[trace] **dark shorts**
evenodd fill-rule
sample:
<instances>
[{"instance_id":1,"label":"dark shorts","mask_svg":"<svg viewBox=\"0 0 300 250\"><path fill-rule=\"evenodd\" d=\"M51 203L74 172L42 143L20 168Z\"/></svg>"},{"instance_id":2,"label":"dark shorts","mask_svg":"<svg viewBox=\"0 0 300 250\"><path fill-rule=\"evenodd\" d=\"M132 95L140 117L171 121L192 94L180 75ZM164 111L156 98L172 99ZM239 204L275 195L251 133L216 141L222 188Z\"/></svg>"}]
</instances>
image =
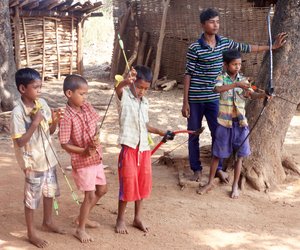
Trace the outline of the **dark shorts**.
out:
<instances>
[{"instance_id":1,"label":"dark shorts","mask_svg":"<svg viewBox=\"0 0 300 250\"><path fill-rule=\"evenodd\" d=\"M228 158L233 152L239 148L242 143L249 133L249 128L247 127L240 127L238 122L233 122L232 128L228 128L221 125L217 127L215 135L215 139L213 147L213 154L215 157L222 158ZM246 138L248 139L244 142L237 155L239 157L245 157L249 155L250 155L251 151L250 152L249 138Z\"/></svg>"}]
</instances>

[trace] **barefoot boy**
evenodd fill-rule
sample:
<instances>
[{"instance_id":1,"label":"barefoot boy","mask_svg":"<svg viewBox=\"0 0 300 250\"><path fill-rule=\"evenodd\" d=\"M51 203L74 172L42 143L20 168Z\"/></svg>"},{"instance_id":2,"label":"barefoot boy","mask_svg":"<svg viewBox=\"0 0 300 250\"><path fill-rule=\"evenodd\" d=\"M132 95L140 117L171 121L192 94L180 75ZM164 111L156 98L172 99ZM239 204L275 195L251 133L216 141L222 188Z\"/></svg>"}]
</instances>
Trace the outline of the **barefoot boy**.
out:
<instances>
[{"instance_id":1,"label":"barefoot boy","mask_svg":"<svg viewBox=\"0 0 300 250\"><path fill-rule=\"evenodd\" d=\"M107 192L106 180L102 163L102 152L99 140L96 135L97 131L97 123L100 117L91 105L86 101L86 97L88 90L88 85L86 80L82 77L78 75L69 75L64 79L63 89L64 93L68 100L65 111L64 117L60 123L60 130L59 137L62 148L66 150L71 155L72 173L75 182L79 190L84 192L84 200L80 208L80 214L76 221L78 225L74 236L84 243L93 241L93 239L85 230L86 226L95 227L99 226L98 222L87 220L91 210L102 196Z\"/></svg>"},{"instance_id":2,"label":"barefoot boy","mask_svg":"<svg viewBox=\"0 0 300 250\"><path fill-rule=\"evenodd\" d=\"M238 158L234 166L234 179L232 187L231 198L238 198L239 194L238 189L238 185L243 157L250 155L250 147L248 138L241 146L241 144L247 136L249 132L247 120L245 114L245 102L248 97L254 99L267 97L266 93L259 93L253 92L247 79L239 74L241 67L241 55L239 51L233 49L223 52L224 68L226 72L218 76L214 90L215 92L220 93L220 101L218 118L217 119L219 124L216 130L216 137L213 146L213 158L211 164L208 184L198 190L199 195L207 192L213 188L213 180L216 173L218 164L220 159L228 158L232 153L238 150L237 155Z\"/></svg>"},{"instance_id":3,"label":"barefoot boy","mask_svg":"<svg viewBox=\"0 0 300 250\"><path fill-rule=\"evenodd\" d=\"M120 126L119 141L122 147L119 157L118 169L119 175L119 183L120 187L119 194L118 214L115 231L122 234L128 233L125 223L125 211L127 202L135 201L135 210L133 226L147 233L148 229L142 222L141 219L142 199L149 197L152 187L151 153L148 141L148 132L163 136L166 133L158 129L154 128L149 125L148 113L149 105L148 101L144 96L149 88L152 80L152 74L150 68L143 66L136 66L130 73L128 78L123 81L115 88L117 93L118 101L119 120Z\"/></svg>"},{"instance_id":4,"label":"barefoot boy","mask_svg":"<svg viewBox=\"0 0 300 250\"><path fill-rule=\"evenodd\" d=\"M44 209L42 228L44 230L59 233L64 233L64 231L57 227L52 220L52 214L53 198L59 195L59 189L57 181L56 170L57 161L55 157L51 144L51 139L50 134L54 133L59 119L58 113L52 113L45 100L39 98L42 85L40 74L35 70L30 68L25 68L17 71L15 77L17 88L21 96L12 112L11 119L11 133L13 140L16 158L25 175L24 197L25 215L28 239L34 245L40 248L46 247L49 243L37 235L34 226L34 212L38 207L42 196Z\"/></svg>"}]
</instances>

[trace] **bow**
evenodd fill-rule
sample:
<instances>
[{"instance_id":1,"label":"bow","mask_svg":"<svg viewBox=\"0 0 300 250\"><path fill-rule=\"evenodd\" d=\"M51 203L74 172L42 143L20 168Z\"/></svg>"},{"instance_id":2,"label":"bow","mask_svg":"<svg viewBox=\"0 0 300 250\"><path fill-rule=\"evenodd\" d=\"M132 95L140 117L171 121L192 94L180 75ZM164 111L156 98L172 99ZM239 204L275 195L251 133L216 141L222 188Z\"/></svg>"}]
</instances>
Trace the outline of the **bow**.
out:
<instances>
[{"instance_id":1,"label":"bow","mask_svg":"<svg viewBox=\"0 0 300 250\"><path fill-rule=\"evenodd\" d=\"M271 6L267 16L268 35L269 45L269 57L270 61L269 70L270 77L266 90L265 89L266 94L270 96L273 95L274 91L273 78L273 61L272 42L271 23L271 14L272 8ZM253 127L251 129L248 134L237 149L235 150L234 155L235 160L239 159L238 158L238 152L239 152L241 148L252 133L257 124L265 110L266 107L269 101L269 98L267 97L266 96L263 103L263 107L260 112L257 118L254 123Z\"/></svg>"},{"instance_id":2,"label":"bow","mask_svg":"<svg viewBox=\"0 0 300 250\"><path fill-rule=\"evenodd\" d=\"M151 156L152 155L158 150L161 145L165 143L169 140L173 140L176 134L178 134L185 133L190 134L194 136L198 136L204 131L205 127L201 127L201 128L195 131L189 130L185 130L167 131L167 132L162 139L155 147L151 152ZM180 145L176 147L169 152L171 152L173 151L180 146L186 143L186 141L182 142L184 143L178 144ZM188 141L190 139L189 137Z\"/></svg>"}]
</instances>

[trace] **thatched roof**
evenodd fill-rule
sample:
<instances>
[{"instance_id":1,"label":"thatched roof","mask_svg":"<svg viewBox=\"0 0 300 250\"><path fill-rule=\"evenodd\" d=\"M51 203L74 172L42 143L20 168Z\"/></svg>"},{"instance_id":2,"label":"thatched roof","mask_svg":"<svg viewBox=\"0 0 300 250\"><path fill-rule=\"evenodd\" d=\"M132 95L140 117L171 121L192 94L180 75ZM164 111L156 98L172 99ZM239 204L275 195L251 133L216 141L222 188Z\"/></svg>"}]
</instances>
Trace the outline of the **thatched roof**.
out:
<instances>
[{"instance_id":1,"label":"thatched roof","mask_svg":"<svg viewBox=\"0 0 300 250\"><path fill-rule=\"evenodd\" d=\"M19 8L20 16L45 16L60 17L69 16L80 17L89 14L102 6L101 2L94 0L35 0L10 0L9 3L11 14L14 14L15 8Z\"/></svg>"}]
</instances>

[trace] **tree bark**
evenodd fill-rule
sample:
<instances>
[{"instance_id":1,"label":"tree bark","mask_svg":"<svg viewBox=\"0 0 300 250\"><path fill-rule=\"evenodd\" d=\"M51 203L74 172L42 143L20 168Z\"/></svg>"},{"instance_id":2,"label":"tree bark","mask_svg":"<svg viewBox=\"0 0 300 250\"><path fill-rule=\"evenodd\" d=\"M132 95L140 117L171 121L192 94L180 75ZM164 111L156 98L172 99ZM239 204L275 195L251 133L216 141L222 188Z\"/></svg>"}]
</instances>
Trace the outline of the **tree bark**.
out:
<instances>
[{"instance_id":1,"label":"tree bark","mask_svg":"<svg viewBox=\"0 0 300 250\"><path fill-rule=\"evenodd\" d=\"M300 71L299 67L300 53L300 35L299 31L300 15L300 5L298 0L279 0L277 4L273 19L272 28L272 33L273 39L279 32L287 32L288 36L287 43L280 49L273 51L274 71L273 78L275 89L275 96L269 101L263 114L250 137L250 142L252 155L244 161L242 176L246 177L247 182L260 191L264 190L283 182L287 176L284 168L293 168L295 173L299 174L300 168L295 165L291 167L292 163L287 164L286 156L283 152L283 144L291 120L296 111L297 105L278 98L276 95L283 97L296 103L300 102ZM258 86L265 89L270 78L269 69L269 53L266 53L262 63L261 69L258 78ZM263 106L262 101L251 101L247 107L247 111L250 127L251 128Z\"/></svg>"},{"instance_id":2,"label":"tree bark","mask_svg":"<svg viewBox=\"0 0 300 250\"><path fill-rule=\"evenodd\" d=\"M13 107L13 102L15 95L17 92L15 85L14 75L15 71L15 64L13 54L12 32L11 31L9 11L9 0L4 0L0 2L0 112L5 111L11 110Z\"/></svg>"}]
</instances>

